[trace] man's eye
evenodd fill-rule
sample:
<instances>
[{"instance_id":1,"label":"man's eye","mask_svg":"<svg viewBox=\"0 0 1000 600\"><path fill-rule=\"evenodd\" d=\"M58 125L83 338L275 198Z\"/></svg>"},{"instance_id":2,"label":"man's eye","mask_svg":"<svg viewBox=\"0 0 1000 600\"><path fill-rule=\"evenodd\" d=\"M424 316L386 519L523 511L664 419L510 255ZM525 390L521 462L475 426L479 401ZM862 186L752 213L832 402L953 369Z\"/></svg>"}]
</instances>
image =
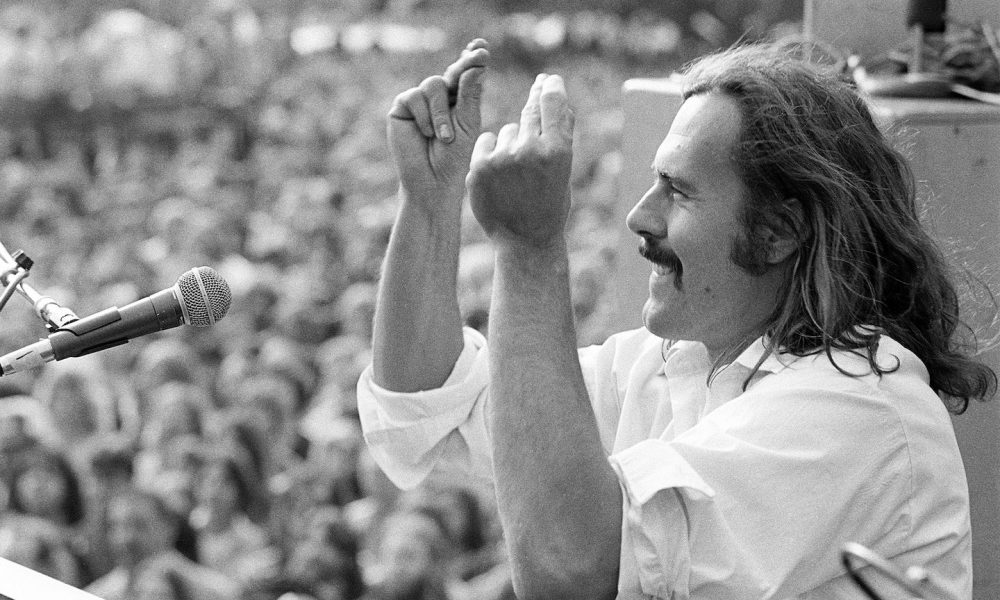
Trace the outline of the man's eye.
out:
<instances>
[{"instance_id":1,"label":"man's eye","mask_svg":"<svg viewBox=\"0 0 1000 600\"><path fill-rule=\"evenodd\" d=\"M683 196L683 193L676 189L670 176L660 172L656 172L654 175L654 183L661 185L666 189L667 193L674 195L679 195Z\"/></svg>"}]
</instances>

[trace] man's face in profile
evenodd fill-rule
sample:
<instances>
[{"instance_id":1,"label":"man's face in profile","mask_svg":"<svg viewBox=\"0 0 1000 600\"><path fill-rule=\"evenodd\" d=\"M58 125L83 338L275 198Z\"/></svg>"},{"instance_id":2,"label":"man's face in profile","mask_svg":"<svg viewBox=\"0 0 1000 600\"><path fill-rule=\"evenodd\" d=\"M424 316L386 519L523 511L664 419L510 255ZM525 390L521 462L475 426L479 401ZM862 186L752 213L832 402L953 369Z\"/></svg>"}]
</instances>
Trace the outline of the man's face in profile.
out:
<instances>
[{"instance_id":1,"label":"man's face in profile","mask_svg":"<svg viewBox=\"0 0 1000 600\"><path fill-rule=\"evenodd\" d=\"M744 237L744 227L739 217L747 190L732 159L732 149L740 134L740 114L736 102L725 95L711 93L692 96L683 103L652 163L656 181L629 214L627 220L630 229L641 236L640 253L652 263L649 285L649 297L643 309L644 325L653 333L666 339L702 341L713 356L737 343L757 328L772 311L780 281L779 272L755 277L732 261L734 242Z\"/></svg>"}]
</instances>

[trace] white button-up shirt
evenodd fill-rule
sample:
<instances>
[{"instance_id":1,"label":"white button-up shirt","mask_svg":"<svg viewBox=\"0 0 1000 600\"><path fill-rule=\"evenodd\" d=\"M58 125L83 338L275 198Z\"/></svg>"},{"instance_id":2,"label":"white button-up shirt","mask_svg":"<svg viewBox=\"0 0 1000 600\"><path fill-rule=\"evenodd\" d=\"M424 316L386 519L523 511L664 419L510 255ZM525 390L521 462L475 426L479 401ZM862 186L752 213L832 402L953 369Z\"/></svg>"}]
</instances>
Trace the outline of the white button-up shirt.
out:
<instances>
[{"instance_id":1,"label":"white button-up shirt","mask_svg":"<svg viewBox=\"0 0 1000 600\"><path fill-rule=\"evenodd\" d=\"M928 371L917 357L892 339L882 336L875 359L885 375L873 373L864 355L838 351L803 357L765 354L760 339L708 381L711 363L703 344L680 341L670 346L643 329L614 335L602 345L580 349L581 364L604 448L623 488L624 513L619 589L620 599L855 599L864 597L844 572L839 553L846 542L858 542L903 567L922 565L954 600L971 599L971 540L967 483L951 421L943 402L928 386ZM488 479L492 475L484 414L489 377L486 339L467 328L464 349L443 388L410 394L393 393L374 384L369 367L358 382L358 399L364 434L375 458L396 485L413 487L436 471ZM887 599L907 597L884 581L874 583ZM763 361L744 391L744 384L762 357Z\"/></svg>"}]
</instances>

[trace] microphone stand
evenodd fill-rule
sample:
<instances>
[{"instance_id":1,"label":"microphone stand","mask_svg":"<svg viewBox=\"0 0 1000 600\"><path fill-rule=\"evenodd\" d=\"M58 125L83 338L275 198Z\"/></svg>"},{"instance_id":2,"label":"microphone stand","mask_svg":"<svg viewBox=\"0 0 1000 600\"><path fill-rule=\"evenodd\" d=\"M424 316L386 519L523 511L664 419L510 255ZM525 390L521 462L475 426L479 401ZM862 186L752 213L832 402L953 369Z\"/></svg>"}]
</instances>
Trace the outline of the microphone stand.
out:
<instances>
[{"instance_id":1,"label":"microphone stand","mask_svg":"<svg viewBox=\"0 0 1000 600\"><path fill-rule=\"evenodd\" d=\"M860 568L869 568L895 584L916 600L953 600L948 592L935 583L928 570L920 566L911 566L905 571L870 549L858 543L848 542L842 548L841 557L843 566L852 580L870 600L884 600L860 573ZM936 595L927 595L933 590Z\"/></svg>"},{"instance_id":2,"label":"microphone stand","mask_svg":"<svg viewBox=\"0 0 1000 600\"><path fill-rule=\"evenodd\" d=\"M6 263L6 267L0 274L0 285L5 286L0 296L0 310L2 310L15 291L32 303L35 312L46 325L49 330L53 332L77 320L78 316L71 310L61 305L51 297L42 294L24 282L33 264L32 260L19 250L11 254L0 241L0 259Z\"/></svg>"},{"instance_id":3,"label":"microphone stand","mask_svg":"<svg viewBox=\"0 0 1000 600\"><path fill-rule=\"evenodd\" d=\"M906 97L913 98L945 98L956 92L952 79L946 74L925 72L923 52L927 33L944 34L946 27L946 0L910 0L906 24L911 27L911 52L909 56L906 73L901 75L869 75L862 66L855 70L855 78L857 85L864 91L874 96Z\"/></svg>"}]
</instances>

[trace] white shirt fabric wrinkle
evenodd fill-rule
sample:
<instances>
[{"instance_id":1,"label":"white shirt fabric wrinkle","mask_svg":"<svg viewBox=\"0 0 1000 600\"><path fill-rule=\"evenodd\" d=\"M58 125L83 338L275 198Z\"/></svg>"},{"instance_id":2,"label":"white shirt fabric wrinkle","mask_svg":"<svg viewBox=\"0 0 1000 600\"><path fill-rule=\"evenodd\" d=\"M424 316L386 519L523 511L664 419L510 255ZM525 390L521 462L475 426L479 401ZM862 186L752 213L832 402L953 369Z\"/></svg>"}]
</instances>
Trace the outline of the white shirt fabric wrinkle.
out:
<instances>
[{"instance_id":1,"label":"white shirt fabric wrinkle","mask_svg":"<svg viewBox=\"0 0 1000 600\"><path fill-rule=\"evenodd\" d=\"M957 600L971 599L971 551L967 486L948 411L929 387L926 369L914 355L890 338L881 338L878 364L899 369L883 375L846 376L824 355L767 355L746 389L742 387L766 350L759 339L707 384L711 362L702 344L681 341L665 348L662 340L641 329L614 335L603 345L580 349L581 364L604 446L624 492L619 598L718 599L854 599L863 597L840 567L839 552L845 541L859 542L904 566L925 565ZM491 476L484 409L489 378L485 339L467 329L465 349L444 387L412 395L392 393L373 384L369 367L359 382L358 398L364 432L377 462L398 485L411 487L437 472L479 473L484 480ZM853 374L870 372L865 357L836 351L837 366Z\"/></svg>"}]
</instances>

